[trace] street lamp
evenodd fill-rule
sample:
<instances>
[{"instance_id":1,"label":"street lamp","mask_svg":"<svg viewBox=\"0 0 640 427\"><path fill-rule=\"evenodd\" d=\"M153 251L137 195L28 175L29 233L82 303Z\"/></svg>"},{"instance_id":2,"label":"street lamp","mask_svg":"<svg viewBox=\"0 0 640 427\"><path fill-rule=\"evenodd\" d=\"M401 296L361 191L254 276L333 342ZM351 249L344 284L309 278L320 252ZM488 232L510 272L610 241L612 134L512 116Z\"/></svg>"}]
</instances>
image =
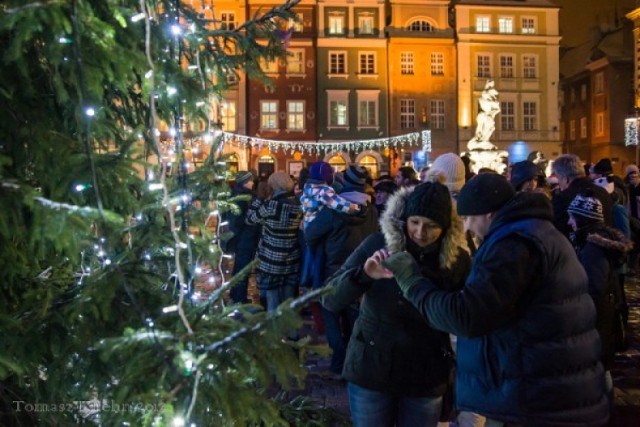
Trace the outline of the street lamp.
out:
<instances>
[{"instance_id":1,"label":"street lamp","mask_svg":"<svg viewBox=\"0 0 640 427\"><path fill-rule=\"evenodd\" d=\"M635 160L635 164L639 164L640 162L639 140L640 134L640 119L638 109L634 109L634 115L626 118L624 127L625 135L625 146L636 146Z\"/></svg>"}]
</instances>

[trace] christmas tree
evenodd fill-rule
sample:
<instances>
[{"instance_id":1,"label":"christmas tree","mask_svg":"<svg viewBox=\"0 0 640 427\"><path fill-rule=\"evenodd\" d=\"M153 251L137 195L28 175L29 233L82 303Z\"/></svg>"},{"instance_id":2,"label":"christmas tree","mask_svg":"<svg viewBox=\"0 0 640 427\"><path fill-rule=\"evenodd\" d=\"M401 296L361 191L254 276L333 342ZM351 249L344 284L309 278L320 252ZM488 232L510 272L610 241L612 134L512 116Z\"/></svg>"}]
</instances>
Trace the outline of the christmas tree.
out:
<instances>
[{"instance_id":1,"label":"christmas tree","mask_svg":"<svg viewBox=\"0 0 640 427\"><path fill-rule=\"evenodd\" d=\"M229 192L219 134L210 100L224 92L230 74L241 74L268 82L260 69L259 59L284 58L281 26L295 16L291 11L299 0L286 0L282 6L260 12L239 28L227 29L215 19L215 2L144 0L99 0L43 1L5 0L0 3L0 251L0 323L4 337L0 341L0 425L76 425L80 423L107 425L327 425L335 414L317 409L313 402L278 392L301 386L306 373L301 361L307 348L282 338L302 325L298 311L314 294L282 305L277 312L267 314L254 306L233 306L225 303L225 293L237 279L225 275L223 214L236 209ZM203 165L193 170L184 153L196 139L210 152Z\"/></svg>"}]
</instances>

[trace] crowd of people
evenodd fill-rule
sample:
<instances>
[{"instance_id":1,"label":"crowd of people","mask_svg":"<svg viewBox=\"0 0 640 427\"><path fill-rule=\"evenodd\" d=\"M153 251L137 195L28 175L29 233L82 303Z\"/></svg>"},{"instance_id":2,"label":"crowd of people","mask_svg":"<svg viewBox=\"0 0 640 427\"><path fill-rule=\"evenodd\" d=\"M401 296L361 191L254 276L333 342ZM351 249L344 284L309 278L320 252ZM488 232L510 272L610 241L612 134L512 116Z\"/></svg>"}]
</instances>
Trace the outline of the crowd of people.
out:
<instances>
[{"instance_id":1,"label":"crowd of people","mask_svg":"<svg viewBox=\"0 0 640 427\"><path fill-rule=\"evenodd\" d=\"M268 312L308 289L327 287L331 290L310 306L316 329L325 335L332 352L330 368L333 375L346 382L353 426L435 426L441 420L460 427L537 426L606 426L613 404L613 383L610 371L615 352L625 351L625 330L628 314L625 292L625 278L639 271L636 241L640 241L640 172L635 164L627 167L624 178L615 175L609 158L587 166L576 155L564 154L553 160L548 177L541 165L527 160L510 165L504 176L486 168L472 174L468 159L447 152L419 173L409 166L401 167L394 178L386 174L373 179L366 169L354 164L337 173L327 162L315 162L296 179L283 172L274 172L259 197L254 191L256 176L250 172L238 173L233 194L246 196L229 222L233 236L227 247L235 254L234 273L240 272L256 257L255 275L261 303ZM237 303L248 303L246 278L231 289L230 298Z\"/></svg>"}]
</instances>

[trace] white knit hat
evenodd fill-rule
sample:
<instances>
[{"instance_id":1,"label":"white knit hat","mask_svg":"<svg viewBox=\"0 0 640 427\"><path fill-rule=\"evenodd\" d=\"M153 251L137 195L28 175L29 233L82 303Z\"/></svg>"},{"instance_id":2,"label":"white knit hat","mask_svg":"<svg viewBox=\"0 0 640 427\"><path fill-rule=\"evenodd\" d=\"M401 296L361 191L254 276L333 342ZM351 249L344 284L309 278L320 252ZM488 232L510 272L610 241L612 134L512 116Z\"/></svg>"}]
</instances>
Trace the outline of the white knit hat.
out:
<instances>
[{"instance_id":1,"label":"white knit hat","mask_svg":"<svg viewBox=\"0 0 640 427\"><path fill-rule=\"evenodd\" d=\"M437 157L431 166L428 175L439 173L443 174L446 178L445 184L451 192L459 192L465 183L465 167L461 158L456 153L446 153Z\"/></svg>"}]
</instances>

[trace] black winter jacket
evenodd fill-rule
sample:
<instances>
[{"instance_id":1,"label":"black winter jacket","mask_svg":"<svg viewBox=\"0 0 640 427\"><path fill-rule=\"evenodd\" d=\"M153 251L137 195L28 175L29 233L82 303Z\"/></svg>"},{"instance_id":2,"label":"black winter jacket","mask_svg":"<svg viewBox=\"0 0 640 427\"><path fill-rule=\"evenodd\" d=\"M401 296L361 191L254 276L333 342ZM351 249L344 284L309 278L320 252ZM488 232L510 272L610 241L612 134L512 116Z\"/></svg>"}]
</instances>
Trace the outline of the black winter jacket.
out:
<instances>
[{"instance_id":1,"label":"black winter jacket","mask_svg":"<svg viewBox=\"0 0 640 427\"><path fill-rule=\"evenodd\" d=\"M522 191L498 211L474 259L471 272L463 289L457 292L445 292L429 280L414 281L406 286L404 294L425 316L433 327L458 335L456 387L458 409L477 413L496 420L533 426L602 426L608 421L609 407L605 392L604 372L600 359L600 338L595 328L596 314L594 304L588 293L588 279L570 243L552 224L551 207L546 195Z\"/></svg>"},{"instance_id":2,"label":"black winter jacket","mask_svg":"<svg viewBox=\"0 0 640 427\"><path fill-rule=\"evenodd\" d=\"M438 396L444 393L452 364L448 334L430 328L418 311L403 297L399 287L394 279L371 280L363 271L364 262L376 251L385 247L395 252L407 248L404 222L399 219L407 197L414 188L403 188L392 196L380 222L383 232L371 235L361 244L338 271L326 283L335 289L335 293L324 296L322 302L328 310L338 312L361 297L360 311L348 344L343 376L350 382L365 388L410 397ZM431 279L442 289L457 289L462 286L470 267L470 257L465 250L466 242L460 219L452 212L452 225L439 242L424 250L409 249L420 263L423 274Z\"/></svg>"}]
</instances>

